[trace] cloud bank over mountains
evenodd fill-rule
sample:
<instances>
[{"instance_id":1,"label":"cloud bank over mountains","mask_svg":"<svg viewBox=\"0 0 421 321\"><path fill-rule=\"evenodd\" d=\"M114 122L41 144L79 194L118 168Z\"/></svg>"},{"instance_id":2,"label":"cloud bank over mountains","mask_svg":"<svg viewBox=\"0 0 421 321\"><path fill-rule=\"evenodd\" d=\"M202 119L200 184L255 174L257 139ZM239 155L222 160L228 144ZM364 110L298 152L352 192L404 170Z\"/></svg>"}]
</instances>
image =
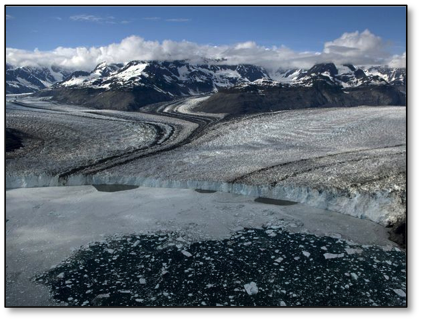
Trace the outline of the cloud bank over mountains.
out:
<instances>
[{"instance_id":1,"label":"cloud bank over mountains","mask_svg":"<svg viewBox=\"0 0 421 321\"><path fill-rule=\"evenodd\" d=\"M138 36L132 36L125 38L121 42L99 47L85 47L69 48L59 47L51 51L42 51L38 50L30 51L12 48L6 48L6 62L16 66L26 66L30 65L47 66L56 65L75 70L91 70L99 63L105 61L109 63L126 62L133 60L188 60L194 63L203 62L203 58L212 59L227 59L222 63L231 64L247 63L258 65L273 70L280 68L308 68L316 63L331 62L338 64L350 63L358 65L369 65L373 64L388 65L392 67L406 67L406 53L399 55L391 55L388 51L390 43L366 30L362 32L345 33L339 38L325 43L322 52L299 52L283 46L270 48L259 45L252 41L229 45L213 46L184 41L179 42L168 40L160 41L148 41Z\"/></svg>"}]
</instances>

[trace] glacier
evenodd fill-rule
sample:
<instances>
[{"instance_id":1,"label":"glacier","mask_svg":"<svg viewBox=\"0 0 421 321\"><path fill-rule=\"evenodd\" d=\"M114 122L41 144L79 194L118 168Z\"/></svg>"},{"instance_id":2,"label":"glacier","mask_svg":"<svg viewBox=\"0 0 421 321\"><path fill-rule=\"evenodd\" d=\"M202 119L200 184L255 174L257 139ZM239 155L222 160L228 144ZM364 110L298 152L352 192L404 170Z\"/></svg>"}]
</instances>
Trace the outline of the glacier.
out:
<instances>
[{"instance_id":1,"label":"glacier","mask_svg":"<svg viewBox=\"0 0 421 321\"><path fill-rule=\"evenodd\" d=\"M295 110L253 115L224 121L225 114L207 114L194 111L196 106L206 100L206 96L189 98L146 108L143 112L129 113L56 104L43 100L24 97L24 106L16 105L11 100L6 104L7 125L37 135L55 137L48 143L40 144L29 139L26 146L9 157L6 162L6 188L89 185L96 184L121 184L151 187L200 189L252 196L294 201L372 221L385 226L392 225L406 215L406 109L402 107L380 107L326 108ZM41 128L48 128L48 132L39 132L34 124L42 124ZM76 133L71 127L80 128Z\"/></svg>"}]
</instances>

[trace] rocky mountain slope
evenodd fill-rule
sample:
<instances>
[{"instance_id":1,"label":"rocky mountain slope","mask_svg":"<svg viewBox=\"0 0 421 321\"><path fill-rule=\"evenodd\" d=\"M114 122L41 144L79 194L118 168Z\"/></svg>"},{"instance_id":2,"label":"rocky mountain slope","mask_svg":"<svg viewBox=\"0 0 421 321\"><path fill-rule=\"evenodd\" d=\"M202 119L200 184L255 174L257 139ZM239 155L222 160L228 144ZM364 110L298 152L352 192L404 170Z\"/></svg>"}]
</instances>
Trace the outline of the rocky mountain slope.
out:
<instances>
[{"instance_id":1,"label":"rocky mountain slope","mask_svg":"<svg viewBox=\"0 0 421 321\"><path fill-rule=\"evenodd\" d=\"M6 63L6 94L11 94L32 93L49 87L55 83L59 82L71 74L71 71L56 66L46 67L34 67L30 66L24 67L16 67L10 64Z\"/></svg>"},{"instance_id":2,"label":"rocky mountain slope","mask_svg":"<svg viewBox=\"0 0 421 321\"><path fill-rule=\"evenodd\" d=\"M51 90L45 91L39 95L50 96L60 102L77 104L102 109L136 110L145 105L163 101L169 101L179 97L205 94L217 91L222 88L227 88L261 79L271 79L266 71L261 67L250 65L226 65L204 64L191 64L184 61L165 62L151 61L132 61L124 65L100 63L91 73L77 72L72 74L61 82L55 84Z\"/></svg>"},{"instance_id":3,"label":"rocky mountain slope","mask_svg":"<svg viewBox=\"0 0 421 321\"><path fill-rule=\"evenodd\" d=\"M251 65L212 65L208 64L198 65L193 65L184 61L165 62L151 61L132 61L124 65L100 63L91 73L76 73L71 75L62 82L57 84L55 87L60 88L86 88L112 90L117 90L141 87L146 87L171 96L188 96L211 92L221 88L230 87L236 84L250 82L259 79L269 78L268 74L263 68Z\"/></svg>"},{"instance_id":4,"label":"rocky mountain slope","mask_svg":"<svg viewBox=\"0 0 421 321\"><path fill-rule=\"evenodd\" d=\"M232 115L240 115L252 113L296 109L320 107L340 107L394 105L406 105L406 70L381 67L359 68L349 64L337 66L332 63L318 64L307 70L298 69L285 71L279 70L271 77L277 79L257 80L250 83L246 83L230 88L221 90L199 106L196 110L214 113L228 113Z\"/></svg>"},{"instance_id":5,"label":"rocky mountain slope","mask_svg":"<svg viewBox=\"0 0 421 321\"><path fill-rule=\"evenodd\" d=\"M285 70L281 69L277 70L272 76L273 79L283 83L298 86L304 86L311 87L314 82L318 80L323 80L332 84L340 86L344 88L365 86L374 85L388 85L406 87L406 68L391 68L379 66L359 67L351 64L339 65L338 66L332 63L325 64L317 64L308 70L296 69Z\"/></svg>"},{"instance_id":6,"label":"rocky mountain slope","mask_svg":"<svg viewBox=\"0 0 421 321\"><path fill-rule=\"evenodd\" d=\"M364 85L366 86L350 87L344 88L330 81L314 77L311 86L294 86L271 82L262 82L245 85L222 90L212 96L197 107L196 111L215 113L228 113L231 115L240 115L253 113L295 109L322 107L343 107L366 106L385 106L389 105L398 106L402 106L406 105L406 95L398 88L386 83L373 86Z\"/></svg>"},{"instance_id":7,"label":"rocky mountain slope","mask_svg":"<svg viewBox=\"0 0 421 321\"><path fill-rule=\"evenodd\" d=\"M70 74L47 89L42 90L38 95L51 97L58 102L82 105L100 109L137 110L146 105L158 102L169 101L180 97L216 93L206 104L217 103L218 112L231 113L299 108L314 107L370 105L405 105L406 69L400 69L376 66L358 67L350 64L338 65L331 63L318 64L307 70L299 69L281 70L271 73L267 72L264 68L252 65L229 65L213 61L200 64L193 64L186 61L132 61L125 64L114 64L100 63L92 72L78 71ZM210 111L208 106L203 106L202 111Z\"/></svg>"}]
</instances>

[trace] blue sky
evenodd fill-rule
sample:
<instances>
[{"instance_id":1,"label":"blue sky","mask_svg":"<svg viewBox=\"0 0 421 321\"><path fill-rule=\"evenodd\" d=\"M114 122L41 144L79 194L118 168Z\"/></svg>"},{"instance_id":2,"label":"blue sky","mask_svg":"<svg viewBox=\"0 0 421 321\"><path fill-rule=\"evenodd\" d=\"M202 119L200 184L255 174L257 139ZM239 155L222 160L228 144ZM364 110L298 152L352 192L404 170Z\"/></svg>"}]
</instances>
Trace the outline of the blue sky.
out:
<instances>
[{"instance_id":1,"label":"blue sky","mask_svg":"<svg viewBox=\"0 0 421 321\"><path fill-rule=\"evenodd\" d=\"M45 66L53 64L60 65L71 69L90 70L101 62L115 63L136 60L187 60L198 63L205 58L223 58L230 64L248 63L255 64L271 69L296 67L307 68L320 62L349 63L360 65L378 64L400 67L406 66L406 7L199 7L99 7L8 7L6 9L6 62L18 66L34 65Z\"/></svg>"},{"instance_id":2,"label":"blue sky","mask_svg":"<svg viewBox=\"0 0 421 321\"><path fill-rule=\"evenodd\" d=\"M324 43L338 38L345 32L363 31L368 28L370 32L388 42L388 49L391 54L401 54L405 51L406 41L406 7L6 7L6 47L29 50L51 50L58 47L78 47L103 46L119 42L130 35L136 35L148 40L162 41L166 39L177 41L186 40L200 44L225 45L248 41L253 41L262 46L285 46L297 51L322 51Z\"/></svg>"}]
</instances>

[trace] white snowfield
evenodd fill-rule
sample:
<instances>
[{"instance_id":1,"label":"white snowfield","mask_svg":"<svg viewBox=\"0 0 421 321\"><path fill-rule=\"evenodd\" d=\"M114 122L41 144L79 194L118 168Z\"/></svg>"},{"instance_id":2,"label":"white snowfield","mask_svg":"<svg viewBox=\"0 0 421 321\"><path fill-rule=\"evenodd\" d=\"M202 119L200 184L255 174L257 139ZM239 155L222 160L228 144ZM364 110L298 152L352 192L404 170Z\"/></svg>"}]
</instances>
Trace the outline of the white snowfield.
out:
<instances>
[{"instance_id":1,"label":"white snowfield","mask_svg":"<svg viewBox=\"0 0 421 321\"><path fill-rule=\"evenodd\" d=\"M296 201L370 220L386 225L395 221L406 213L405 197L406 191L406 107L365 107L349 108L324 108L297 110L250 116L205 127L204 132L187 144L145 157L139 157L104 168L92 174L76 173L66 178L65 185L103 184L123 184L158 187L187 188L198 188ZM8 107L6 120L14 126L41 126L40 134L58 136L41 155L46 163L37 161L33 152L30 167L27 156L6 161L6 184L8 188L61 185L57 175L51 174L51 165L58 174L64 171L67 159L76 148L70 145L78 143L86 150L93 143L92 159L103 157L107 155L102 148L113 150L113 155L118 153L122 146L148 145L154 137L149 125L140 122L121 121L124 113L107 111L95 112L88 122L80 125L81 120L68 110L72 108L80 112L80 108L65 106L66 113L46 110L40 112ZM174 126L177 130L170 135L170 142L180 142L199 126L190 120L176 118L177 113L197 119L203 116L194 112L194 106L203 98L191 98L164 109L173 113L165 115L134 113L125 113L129 118L142 117L165 126ZM41 123L30 124L27 120L32 118ZM28 151L25 147L15 153ZM61 109L57 105L49 109ZM120 122L112 122L114 117Z\"/></svg>"}]
</instances>

